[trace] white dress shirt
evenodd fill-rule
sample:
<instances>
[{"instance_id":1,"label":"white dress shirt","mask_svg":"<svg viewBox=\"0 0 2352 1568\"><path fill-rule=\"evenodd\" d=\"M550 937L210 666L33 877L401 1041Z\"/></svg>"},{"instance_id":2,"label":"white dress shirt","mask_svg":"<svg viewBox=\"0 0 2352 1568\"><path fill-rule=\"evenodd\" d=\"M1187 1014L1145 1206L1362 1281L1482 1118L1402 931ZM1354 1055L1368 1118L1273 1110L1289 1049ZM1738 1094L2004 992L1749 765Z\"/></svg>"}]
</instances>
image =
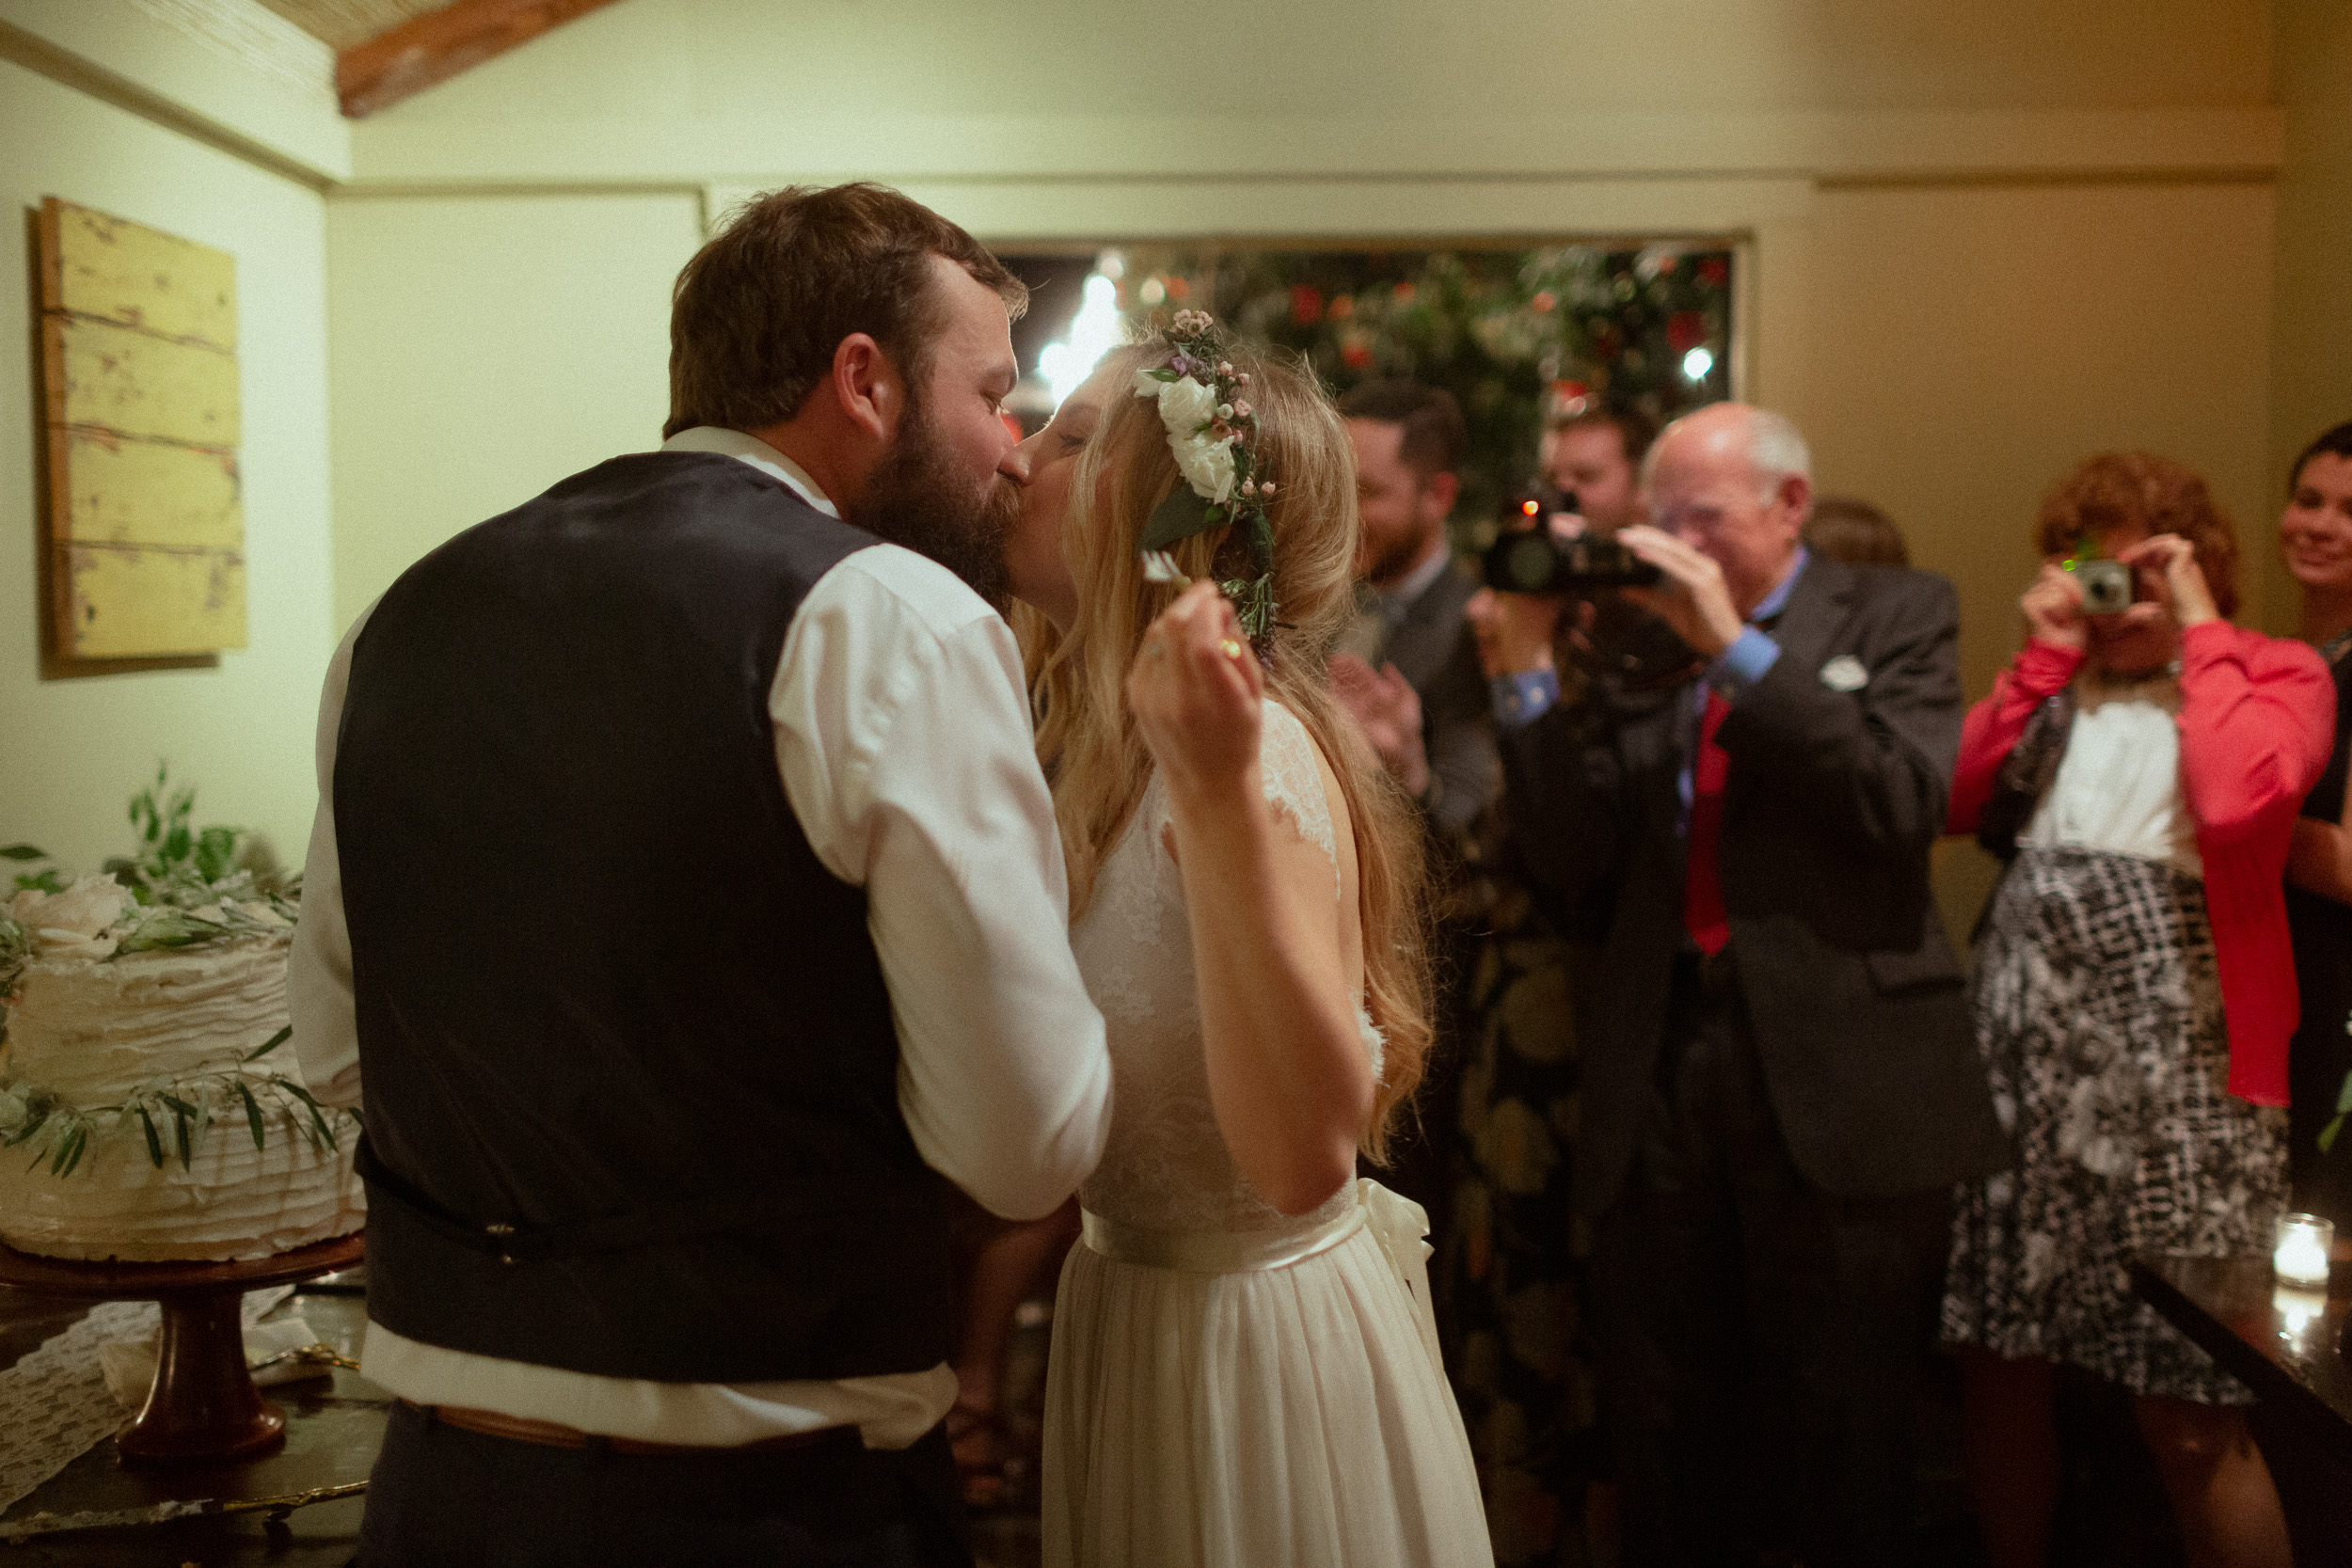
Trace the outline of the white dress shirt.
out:
<instances>
[{"instance_id":1,"label":"white dress shirt","mask_svg":"<svg viewBox=\"0 0 2352 1568\"><path fill-rule=\"evenodd\" d=\"M1019 654L1007 624L946 567L887 543L851 553L816 581L791 623L769 698L776 758L786 795L817 856L836 877L867 890L869 927L888 990L900 1052L898 1102L923 1159L993 1211L1022 1219L1050 1213L1095 1166L1107 1136L1111 1072L1102 1026L1069 949L1066 874L1048 789L1037 763ZM945 1416L957 1390L950 1368L849 1380L710 1385L621 1379L493 1358L412 1341L370 1323L360 1370L382 1387L418 1403L471 1406L645 1441L729 1446L832 1425L857 1424L869 1448L904 1448ZM360 1068L332 807L335 748L352 654L364 614L339 646L326 677L317 734L318 801L289 984L294 1042L307 1080L334 1104L360 1103ZM726 454L778 479L828 516L839 514L800 467L763 443L736 432L702 427L674 436L662 450Z\"/></svg>"}]
</instances>

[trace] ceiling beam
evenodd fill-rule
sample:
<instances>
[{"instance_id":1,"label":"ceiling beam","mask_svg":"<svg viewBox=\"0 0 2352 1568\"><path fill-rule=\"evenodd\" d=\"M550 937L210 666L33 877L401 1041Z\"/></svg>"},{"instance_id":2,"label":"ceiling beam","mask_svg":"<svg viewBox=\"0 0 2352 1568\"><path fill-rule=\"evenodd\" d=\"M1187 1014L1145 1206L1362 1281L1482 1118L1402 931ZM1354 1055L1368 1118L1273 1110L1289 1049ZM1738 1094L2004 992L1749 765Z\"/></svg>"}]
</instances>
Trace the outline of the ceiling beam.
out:
<instances>
[{"instance_id":1,"label":"ceiling beam","mask_svg":"<svg viewBox=\"0 0 2352 1568\"><path fill-rule=\"evenodd\" d=\"M456 0L441 8L418 15L383 34L339 53L336 84L344 117L360 119L503 53L612 0Z\"/></svg>"}]
</instances>

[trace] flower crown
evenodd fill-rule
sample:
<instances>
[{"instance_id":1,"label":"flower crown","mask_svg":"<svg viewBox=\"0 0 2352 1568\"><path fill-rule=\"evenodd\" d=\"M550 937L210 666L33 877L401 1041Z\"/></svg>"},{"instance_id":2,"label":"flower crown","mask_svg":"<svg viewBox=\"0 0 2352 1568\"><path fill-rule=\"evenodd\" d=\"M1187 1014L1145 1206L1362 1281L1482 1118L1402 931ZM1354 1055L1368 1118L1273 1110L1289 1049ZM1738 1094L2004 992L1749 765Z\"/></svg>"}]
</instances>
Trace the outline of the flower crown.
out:
<instances>
[{"instance_id":1,"label":"flower crown","mask_svg":"<svg viewBox=\"0 0 2352 1568\"><path fill-rule=\"evenodd\" d=\"M1139 542L1149 580L1175 581L1179 576L1162 552L1170 545L1218 527L1236 526L1249 544L1258 573L1254 578L1220 581L1218 587L1232 603L1243 629L1263 660L1270 657L1277 610L1273 585L1273 537L1266 509L1278 487L1273 480L1259 478L1258 419L1243 393L1251 377L1219 356L1213 318L1206 312L1181 309L1162 335L1172 355L1162 364L1136 372L1135 396L1154 399L1184 483L1178 485L1149 517Z\"/></svg>"}]
</instances>

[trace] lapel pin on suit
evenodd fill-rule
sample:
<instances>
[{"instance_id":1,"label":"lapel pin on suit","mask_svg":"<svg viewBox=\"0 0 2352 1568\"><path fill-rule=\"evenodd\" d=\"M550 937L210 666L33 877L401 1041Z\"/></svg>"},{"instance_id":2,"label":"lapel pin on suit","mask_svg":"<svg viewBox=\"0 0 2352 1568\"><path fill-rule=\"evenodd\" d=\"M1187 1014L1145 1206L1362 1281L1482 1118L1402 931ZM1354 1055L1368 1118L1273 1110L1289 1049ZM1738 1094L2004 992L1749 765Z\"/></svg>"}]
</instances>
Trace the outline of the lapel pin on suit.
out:
<instances>
[{"instance_id":1,"label":"lapel pin on suit","mask_svg":"<svg viewBox=\"0 0 2352 1568\"><path fill-rule=\"evenodd\" d=\"M1840 655L1827 662L1820 672L1820 678L1824 685L1836 691L1849 692L1859 690L1867 684L1869 677L1865 666L1853 655Z\"/></svg>"}]
</instances>

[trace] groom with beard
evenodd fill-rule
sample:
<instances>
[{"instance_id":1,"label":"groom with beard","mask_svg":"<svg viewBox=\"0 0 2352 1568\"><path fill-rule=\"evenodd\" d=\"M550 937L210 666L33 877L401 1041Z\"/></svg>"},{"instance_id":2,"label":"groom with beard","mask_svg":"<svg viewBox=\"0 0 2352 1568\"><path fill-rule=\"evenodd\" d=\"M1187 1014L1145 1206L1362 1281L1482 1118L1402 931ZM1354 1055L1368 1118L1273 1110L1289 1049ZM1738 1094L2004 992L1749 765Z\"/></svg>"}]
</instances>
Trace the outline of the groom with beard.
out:
<instances>
[{"instance_id":1,"label":"groom with beard","mask_svg":"<svg viewBox=\"0 0 2352 1568\"><path fill-rule=\"evenodd\" d=\"M686 266L674 295L671 415L661 451L612 459L455 538L406 572L347 635L329 670L318 733L320 798L291 986L302 1065L326 1100L365 1107L370 1288L363 1373L397 1396L361 1528L361 1564L966 1563L942 1418L954 1399L942 1175L1008 1218L1052 1212L1097 1162L1107 1131L1109 1071L1101 1028L1068 948L1064 870L1012 638L998 613L1012 439L998 412L1017 375L1008 328L1024 289L964 231L882 187L779 191L752 204Z\"/></svg>"}]
</instances>

